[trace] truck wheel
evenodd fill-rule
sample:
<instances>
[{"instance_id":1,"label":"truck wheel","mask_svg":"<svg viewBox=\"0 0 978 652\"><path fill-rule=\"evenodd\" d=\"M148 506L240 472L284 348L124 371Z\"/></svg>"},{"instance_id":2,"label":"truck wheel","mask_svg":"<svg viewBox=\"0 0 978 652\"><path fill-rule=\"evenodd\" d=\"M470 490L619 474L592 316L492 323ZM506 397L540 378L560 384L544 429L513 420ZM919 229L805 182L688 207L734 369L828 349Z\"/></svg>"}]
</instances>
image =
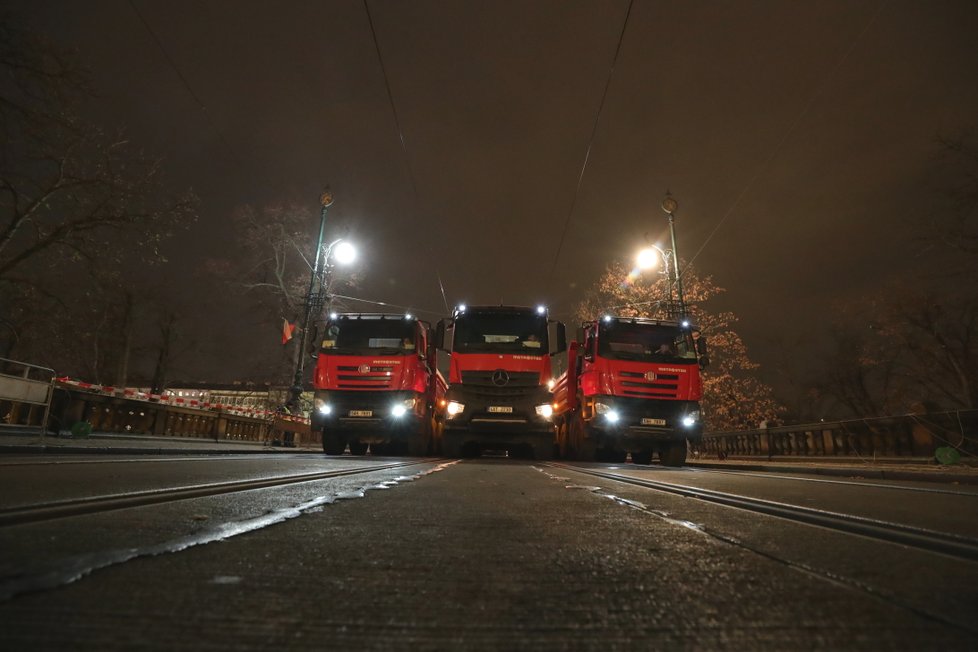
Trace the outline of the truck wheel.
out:
<instances>
[{"instance_id":1,"label":"truck wheel","mask_svg":"<svg viewBox=\"0 0 978 652\"><path fill-rule=\"evenodd\" d=\"M342 455L346 447L346 439L341 433L330 430L324 430L322 435L323 447L324 452L328 455Z\"/></svg>"},{"instance_id":2,"label":"truck wheel","mask_svg":"<svg viewBox=\"0 0 978 652\"><path fill-rule=\"evenodd\" d=\"M350 451L352 455L361 456L366 454L368 448L368 444L362 443L358 441L351 441L349 444Z\"/></svg>"},{"instance_id":3,"label":"truck wheel","mask_svg":"<svg viewBox=\"0 0 978 652\"><path fill-rule=\"evenodd\" d=\"M663 444L659 451L660 462L665 466L674 467L679 467L684 465L687 457L687 444L685 440L674 442Z\"/></svg>"},{"instance_id":4,"label":"truck wheel","mask_svg":"<svg viewBox=\"0 0 978 652\"><path fill-rule=\"evenodd\" d=\"M551 460L553 457L553 453L554 445L552 441L542 441L534 444L532 448L533 457L535 460L542 461Z\"/></svg>"},{"instance_id":5,"label":"truck wheel","mask_svg":"<svg viewBox=\"0 0 978 652\"><path fill-rule=\"evenodd\" d=\"M645 449L639 452L631 452L632 462L635 464L648 465L651 463L653 452L651 449Z\"/></svg>"},{"instance_id":6,"label":"truck wheel","mask_svg":"<svg viewBox=\"0 0 978 652\"><path fill-rule=\"evenodd\" d=\"M606 447L599 450L596 457L600 461L619 464L625 463L628 452L609 447Z\"/></svg>"},{"instance_id":7,"label":"truck wheel","mask_svg":"<svg viewBox=\"0 0 978 652\"><path fill-rule=\"evenodd\" d=\"M443 438L442 442L443 456L451 458L457 458L461 457L461 442L454 438Z\"/></svg>"},{"instance_id":8,"label":"truck wheel","mask_svg":"<svg viewBox=\"0 0 978 652\"><path fill-rule=\"evenodd\" d=\"M584 420L580 409L571 417L567 432L567 459L583 461L593 461L597 460L595 439L590 431L590 427Z\"/></svg>"}]
</instances>

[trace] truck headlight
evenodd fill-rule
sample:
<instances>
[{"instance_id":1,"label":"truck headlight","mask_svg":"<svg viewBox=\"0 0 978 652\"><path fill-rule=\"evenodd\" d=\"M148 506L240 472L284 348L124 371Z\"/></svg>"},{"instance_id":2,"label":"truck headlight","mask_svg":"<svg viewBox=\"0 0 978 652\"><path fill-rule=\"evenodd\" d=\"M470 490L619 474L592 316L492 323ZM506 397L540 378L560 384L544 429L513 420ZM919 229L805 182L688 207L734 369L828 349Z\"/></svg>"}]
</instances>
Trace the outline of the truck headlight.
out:
<instances>
[{"instance_id":1,"label":"truck headlight","mask_svg":"<svg viewBox=\"0 0 978 652\"><path fill-rule=\"evenodd\" d=\"M700 413L699 409L694 411L690 412L682 418L682 425L688 428L695 426L699 422L700 418Z\"/></svg>"},{"instance_id":2,"label":"truck headlight","mask_svg":"<svg viewBox=\"0 0 978 652\"><path fill-rule=\"evenodd\" d=\"M314 401L316 410L323 415L328 415L332 413L332 406L324 400L320 398L316 398Z\"/></svg>"},{"instance_id":3,"label":"truck headlight","mask_svg":"<svg viewBox=\"0 0 978 652\"><path fill-rule=\"evenodd\" d=\"M450 401L446 407L446 411L449 417L453 417L463 412L465 407L464 404L454 401Z\"/></svg>"},{"instance_id":4,"label":"truck headlight","mask_svg":"<svg viewBox=\"0 0 978 652\"><path fill-rule=\"evenodd\" d=\"M536 414L543 417L547 419L551 418L553 414L553 407L548 402L547 404L537 405L535 409Z\"/></svg>"},{"instance_id":5,"label":"truck headlight","mask_svg":"<svg viewBox=\"0 0 978 652\"><path fill-rule=\"evenodd\" d=\"M391 414L393 417L398 418L405 416L408 412L413 410L415 406L415 398L409 398L395 404L391 409Z\"/></svg>"},{"instance_id":6,"label":"truck headlight","mask_svg":"<svg viewBox=\"0 0 978 652\"><path fill-rule=\"evenodd\" d=\"M610 423L616 423L619 421L620 415L618 411L614 409L612 405L598 401L594 403L594 410L596 414L601 415Z\"/></svg>"}]
</instances>

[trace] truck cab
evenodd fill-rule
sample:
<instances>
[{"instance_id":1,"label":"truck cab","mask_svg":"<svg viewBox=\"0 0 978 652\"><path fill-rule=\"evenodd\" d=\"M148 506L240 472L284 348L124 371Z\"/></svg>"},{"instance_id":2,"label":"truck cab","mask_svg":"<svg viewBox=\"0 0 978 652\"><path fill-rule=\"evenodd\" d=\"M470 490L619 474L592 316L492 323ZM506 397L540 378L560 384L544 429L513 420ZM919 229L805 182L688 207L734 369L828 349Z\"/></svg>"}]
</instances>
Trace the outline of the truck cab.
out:
<instances>
[{"instance_id":1,"label":"truck cab","mask_svg":"<svg viewBox=\"0 0 978 652\"><path fill-rule=\"evenodd\" d=\"M445 352L448 387L439 407L439 416L444 424L443 444L446 455L478 454L481 450L506 450L511 456L530 455L538 459L551 459L554 446L554 435L549 384L553 375L553 356L567 348L564 324L549 319L545 308L514 306L463 306L456 309L452 317L440 321L436 332L437 348Z\"/></svg>"},{"instance_id":2,"label":"truck cab","mask_svg":"<svg viewBox=\"0 0 978 652\"><path fill-rule=\"evenodd\" d=\"M445 383L434 366L430 324L409 315L391 314L345 313L331 315L324 326L318 343L319 351L313 377L315 393L311 420L313 429L322 430L324 451L332 456L342 454L348 444L352 454L363 455L370 446L373 453L422 455L438 451L438 428L434 421L434 412L437 401L444 395Z\"/></svg>"},{"instance_id":3,"label":"truck cab","mask_svg":"<svg viewBox=\"0 0 978 652\"><path fill-rule=\"evenodd\" d=\"M702 436L703 424L699 402L702 396L700 369L707 363L705 341L694 326L685 321L606 316L583 324L568 354L568 370L556 382L553 390L558 446L561 453L570 458L623 462L629 452L634 462L648 464L656 451L664 465L681 466L686 460L687 441L698 441Z\"/></svg>"}]
</instances>

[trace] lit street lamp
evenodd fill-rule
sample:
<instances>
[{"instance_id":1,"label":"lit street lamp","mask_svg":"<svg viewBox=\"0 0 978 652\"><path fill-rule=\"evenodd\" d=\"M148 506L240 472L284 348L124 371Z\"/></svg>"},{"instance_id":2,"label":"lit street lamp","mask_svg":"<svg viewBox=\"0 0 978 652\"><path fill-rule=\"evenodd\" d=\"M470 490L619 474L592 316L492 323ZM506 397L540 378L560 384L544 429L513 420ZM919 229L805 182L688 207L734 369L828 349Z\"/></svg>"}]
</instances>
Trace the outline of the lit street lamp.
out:
<instances>
[{"instance_id":1,"label":"lit street lamp","mask_svg":"<svg viewBox=\"0 0 978 652\"><path fill-rule=\"evenodd\" d=\"M352 264L356 257L356 251L352 244L341 239L335 240L323 248L323 240L327 211L333 200L332 194L327 190L321 196L321 215L319 233L311 272L308 292L306 296L304 316L295 354L293 384L290 390L289 406L294 410L299 409L299 399L303 390L302 386L305 357L310 320L313 313L321 314L331 298L329 294L330 277L332 269L331 259L342 265Z\"/></svg>"},{"instance_id":2,"label":"lit street lamp","mask_svg":"<svg viewBox=\"0 0 978 652\"><path fill-rule=\"evenodd\" d=\"M639 252L636 257L636 263L639 269L644 270L650 270L660 266L660 260L663 268L660 273L666 278L668 293L668 299L671 305L673 298L673 279L671 274L672 258L672 252L664 250L659 246L654 244L650 244Z\"/></svg>"},{"instance_id":3,"label":"lit street lamp","mask_svg":"<svg viewBox=\"0 0 978 652\"><path fill-rule=\"evenodd\" d=\"M681 277L679 270L676 237L674 223L674 215L678 207L678 202L674 199L668 190L667 194L662 202L661 206L663 210L668 216L672 247L673 267L673 274L678 295L680 318L686 318L686 309L683 292Z\"/></svg>"},{"instance_id":4,"label":"lit street lamp","mask_svg":"<svg viewBox=\"0 0 978 652\"><path fill-rule=\"evenodd\" d=\"M657 245L649 245L638 253L636 260L637 266L643 270L652 269L658 266L661 259L663 266L662 273L666 276L668 287L669 313L674 313L673 296L673 286L678 294L678 310L680 318L686 318L686 309L682 287L681 276L679 272L676 239L674 225L674 214L678 207L678 202L667 192L666 198L662 202L661 206L668 216L672 247L668 251Z\"/></svg>"}]
</instances>

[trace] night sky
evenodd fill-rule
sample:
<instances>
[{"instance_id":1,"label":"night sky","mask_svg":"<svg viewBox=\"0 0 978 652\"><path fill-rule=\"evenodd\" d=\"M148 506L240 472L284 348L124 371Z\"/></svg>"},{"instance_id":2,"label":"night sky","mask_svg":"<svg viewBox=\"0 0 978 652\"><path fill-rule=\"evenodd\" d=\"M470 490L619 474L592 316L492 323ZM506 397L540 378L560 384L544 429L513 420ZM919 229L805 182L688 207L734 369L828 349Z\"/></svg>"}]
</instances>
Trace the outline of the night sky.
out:
<instances>
[{"instance_id":1,"label":"night sky","mask_svg":"<svg viewBox=\"0 0 978 652\"><path fill-rule=\"evenodd\" d=\"M285 2L59 1L4 2L40 32L76 51L91 69L98 98L93 113L105 127L126 126L135 141L166 157L167 174L174 188L192 186L201 198L201 220L173 246L173 280L198 297L227 294L198 273L207 259L231 250L231 214L239 205L294 201L318 210L318 194L327 183L335 194L327 228L361 245L362 296L444 314L439 275L449 302L545 304L568 321L574 303L611 260L630 260L646 236L663 244L668 225L659 205L668 188L680 203L676 223L680 253L727 290L715 307L734 310L751 353L771 373L783 344L816 334L841 299L871 295L930 264L921 243L931 216L942 211L942 179L935 171L939 136L953 136L978 124L978 2L841 2L465 1L370 0L368 6L393 101L393 109L363 0ZM208 318L213 337L200 337L200 346L219 358L217 340L240 347L276 339L227 306Z\"/></svg>"}]
</instances>

